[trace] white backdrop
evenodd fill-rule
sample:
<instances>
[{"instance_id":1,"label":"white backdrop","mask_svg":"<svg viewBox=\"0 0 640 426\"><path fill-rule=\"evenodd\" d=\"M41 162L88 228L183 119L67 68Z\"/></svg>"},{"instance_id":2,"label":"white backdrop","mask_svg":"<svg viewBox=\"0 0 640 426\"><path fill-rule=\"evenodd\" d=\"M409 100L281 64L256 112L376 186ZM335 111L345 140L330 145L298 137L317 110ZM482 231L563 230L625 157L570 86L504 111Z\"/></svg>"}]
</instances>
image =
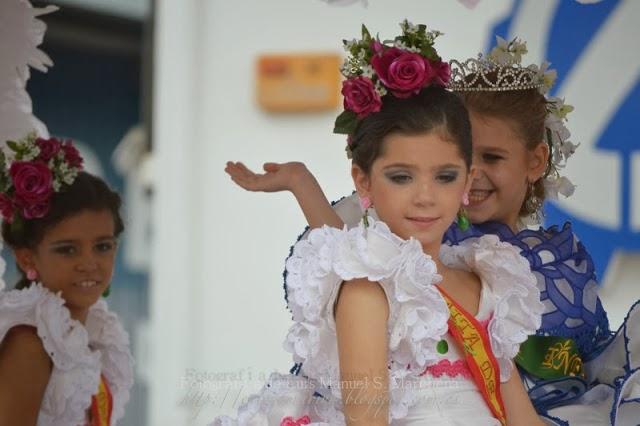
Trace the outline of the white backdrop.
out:
<instances>
[{"instance_id":1,"label":"white backdrop","mask_svg":"<svg viewBox=\"0 0 640 426\"><path fill-rule=\"evenodd\" d=\"M323 114L268 115L257 108L254 99L254 62L258 54L273 52L341 52L341 39L357 37L362 22L383 38L391 38L399 32L398 23L405 17L416 23L424 23L445 33L436 46L445 58L470 56L483 49L491 26L510 9L511 0L484 0L472 11L455 1L425 0L369 0L369 6L330 7L318 0L157 0L154 126L154 145L158 175L155 212L155 247L151 289L150 386L149 424L156 425L207 424L217 414L235 412L239 387L245 394L272 370L286 371L293 365L281 345L291 318L284 305L281 272L289 247L305 224L290 194L263 195L247 193L234 186L222 171L226 160L241 160L256 169L265 161L301 160L308 164L332 200L350 192L349 164L344 155L344 138L330 133L337 111ZM531 0L526 7L538 8L542 16L549 4ZM538 22L515 23L534 30ZM201 386L191 386L197 377ZM215 387L231 388L228 393ZM532 39L531 44L545 41Z\"/></svg>"}]
</instances>

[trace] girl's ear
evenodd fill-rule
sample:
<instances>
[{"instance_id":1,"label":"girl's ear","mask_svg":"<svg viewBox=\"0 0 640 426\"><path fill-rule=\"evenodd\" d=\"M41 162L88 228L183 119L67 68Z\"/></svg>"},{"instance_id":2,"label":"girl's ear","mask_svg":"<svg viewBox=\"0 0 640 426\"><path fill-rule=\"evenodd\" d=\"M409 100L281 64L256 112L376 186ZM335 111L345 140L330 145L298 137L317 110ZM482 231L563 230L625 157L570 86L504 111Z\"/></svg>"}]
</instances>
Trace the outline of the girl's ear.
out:
<instances>
[{"instance_id":1,"label":"girl's ear","mask_svg":"<svg viewBox=\"0 0 640 426\"><path fill-rule=\"evenodd\" d=\"M529 151L529 164L527 176L529 182L535 182L541 178L544 174L546 170L550 154L549 150L549 146L543 141L538 144L533 150Z\"/></svg>"},{"instance_id":2,"label":"girl's ear","mask_svg":"<svg viewBox=\"0 0 640 426\"><path fill-rule=\"evenodd\" d=\"M25 248L14 249L14 254L18 265L21 270L25 272L31 269L35 269L35 265L33 249Z\"/></svg>"},{"instance_id":3,"label":"girl's ear","mask_svg":"<svg viewBox=\"0 0 640 426\"><path fill-rule=\"evenodd\" d=\"M359 166L353 164L351 172L352 177L356 190L361 198L370 197L370 186L371 184L369 175L362 170Z\"/></svg>"}]
</instances>

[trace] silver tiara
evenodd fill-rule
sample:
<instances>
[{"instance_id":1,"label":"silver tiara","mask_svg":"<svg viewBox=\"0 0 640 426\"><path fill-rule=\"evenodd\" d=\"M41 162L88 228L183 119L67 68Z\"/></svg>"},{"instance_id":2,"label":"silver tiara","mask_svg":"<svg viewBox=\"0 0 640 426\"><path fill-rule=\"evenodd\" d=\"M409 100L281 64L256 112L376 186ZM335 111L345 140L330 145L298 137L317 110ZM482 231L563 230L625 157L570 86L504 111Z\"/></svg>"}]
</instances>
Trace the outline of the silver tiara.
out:
<instances>
[{"instance_id":1,"label":"silver tiara","mask_svg":"<svg viewBox=\"0 0 640 426\"><path fill-rule=\"evenodd\" d=\"M499 63L490 57L479 55L477 59L472 58L462 62L455 60L450 60L451 76L448 88L454 91L504 91L534 89L538 89L544 86L544 80L537 66L533 65L526 67L517 62L511 61Z\"/></svg>"}]
</instances>

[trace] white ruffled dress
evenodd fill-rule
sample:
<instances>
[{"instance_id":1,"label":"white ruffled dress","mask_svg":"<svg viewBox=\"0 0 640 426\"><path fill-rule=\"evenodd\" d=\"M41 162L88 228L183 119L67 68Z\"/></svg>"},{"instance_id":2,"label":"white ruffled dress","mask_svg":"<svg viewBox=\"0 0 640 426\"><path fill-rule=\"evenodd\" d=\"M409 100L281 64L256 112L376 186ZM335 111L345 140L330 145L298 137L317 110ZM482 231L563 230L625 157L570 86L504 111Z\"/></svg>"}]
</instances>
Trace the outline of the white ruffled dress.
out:
<instances>
[{"instance_id":1,"label":"white ruffled dress","mask_svg":"<svg viewBox=\"0 0 640 426\"><path fill-rule=\"evenodd\" d=\"M390 389L389 420L391 425L498 425L472 379L466 363L448 332L449 310L436 285L441 279L431 258L423 252L419 242L412 239L406 241L393 234L385 224L372 218L368 228L361 226L349 230L324 227L311 231L307 238L298 242L287 262L289 303L294 322L285 340L285 349L293 355L294 362L302 365L296 375L273 374L261 392L251 397L240 409L236 420L225 416L216 419L212 425L227 426L306 424L305 415L312 424L344 425L345 421L342 411L337 340L333 309L340 287L344 281L360 278L379 283L385 292L389 304L388 347ZM526 261L512 245L500 242L495 236L484 236L454 247L442 246L441 259L447 266L474 271L483 282L477 319L487 327L491 346L500 368L500 381L508 380L513 369L512 360L518 352L520 343L539 328L543 309L535 280ZM289 416L293 423L282 423Z\"/></svg>"},{"instance_id":2,"label":"white ruffled dress","mask_svg":"<svg viewBox=\"0 0 640 426\"><path fill-rule=\"evenodd\" d=\"M53 368L42 402L37 425L42 426L74 426L86 424L87 412L90 407L92 396L97 393L101 373L107 381L113 397L112 425L122 418L133 382L133 359L130 352L128 335L114 313L109 311L105 302L101 300L91 307L85 325L71 318L62 298L39 284L20 290L0 291L0 343L11 328L20 325L27 325L35 327L46 351L52 360Z\"/></svg>"}]
</instances>

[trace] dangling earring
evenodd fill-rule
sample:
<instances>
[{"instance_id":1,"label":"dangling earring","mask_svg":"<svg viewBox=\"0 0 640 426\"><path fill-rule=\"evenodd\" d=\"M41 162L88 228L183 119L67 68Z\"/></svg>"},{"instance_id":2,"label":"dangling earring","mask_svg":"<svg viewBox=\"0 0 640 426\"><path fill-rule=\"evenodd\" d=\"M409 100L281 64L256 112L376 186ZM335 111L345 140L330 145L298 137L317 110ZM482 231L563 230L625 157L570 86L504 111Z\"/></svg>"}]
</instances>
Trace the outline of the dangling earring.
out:
<instances>
[{"instance_id":1,"label":"dangling earring","mask_svg":"<svg viewBox=\"0 0 640 426\"><path fill-rule=\"evenodd\" d=\"M110 284L104 291L102 294L103 299L104 298L107 298L110 294L111 286Z\"/></svg>"},{"instance_id":2,"label":"dangling earring","mask_svg":"<svg viewBox=\"0 0 640 426\"><path fill-rule=\"evenodd\" d=\"M26 276L29 281L33 282L37 280L38 276L37 272L35 269L31 269L31 268L26 271Z\"/></svg>"},{"instance_id":3,"label":"dangling earring","mask_svg":"<svg viewBox=\"0 0 640 426\"><path fill-rule=\"evenodd\" d=\"M369 208L372 206L372 202L368 196L365 196L360 198L360 204L362 208L364 211L362 219L365 228L369 227L368 212Z\"/></svg>"},{"instance_id":4,"label":"dangling earring","mask_svg":"<svg viewBox=\"0 0 640 426\"><path fill-rule=\"evenodd\" d=\"M467 231L469 229L470 225L469 219L468 219L466 210L465 209L461 207L458 212L457 217L457 224L459 228L463 231Z\"/></svg>"},{"instance_id":5,"label":"dangling earring","mask_svg":"<svg viewBox=\"0 0 640 426\"><path fill-rule=\"evenodd\" d=\"M467 213L464 207L461 207L458 212L457 217L457 224L459 228L463 231L469 230L470 224ZM462 202L463 206L469 206L469 197L466 191L463 195Z\"/></svg>"},{"instance_id":6,"label":"dangling earring","mask_svg":"<svg viewBox=\"0 0 640 426\"><path fill-rule=\"evenodd\" d=\"M535 182L529 182L525 202L525 209L527 213L533 217L537 217L539 211L542 206L542 200L536 196L535 191Z\"/></svg>"}]
</instances>

